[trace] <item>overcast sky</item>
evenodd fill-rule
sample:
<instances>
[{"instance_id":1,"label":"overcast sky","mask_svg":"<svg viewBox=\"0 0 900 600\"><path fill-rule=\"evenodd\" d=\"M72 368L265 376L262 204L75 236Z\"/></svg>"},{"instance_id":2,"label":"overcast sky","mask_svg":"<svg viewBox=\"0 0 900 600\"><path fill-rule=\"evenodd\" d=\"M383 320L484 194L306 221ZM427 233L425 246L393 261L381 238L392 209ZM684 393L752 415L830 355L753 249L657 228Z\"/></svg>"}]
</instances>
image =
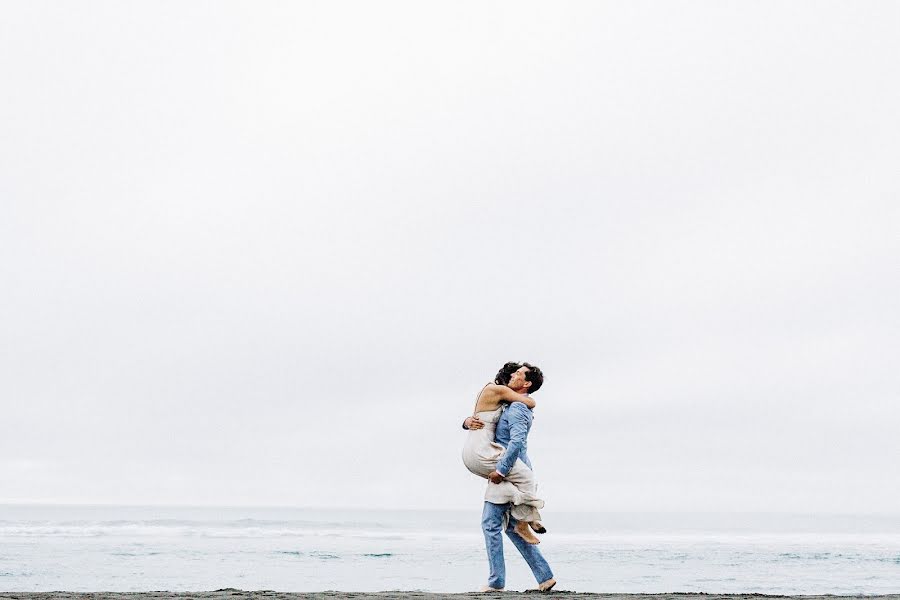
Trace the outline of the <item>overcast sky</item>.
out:
<instances>
[{"instance_id":1,"label":"overcast sky","mask_svg":"<svg viewBox=\"0 0 900 600\"><path fill-rule=\"evenodd\" d=\"M437 508L478 508L484 484L461 465L462 422L478 391L507 359L535 361L546 373L529 445L549 514L554 510L723 510L892 512L900 505L900 234L900 4L893 2L57 2L3 2L0 32L0 502L41 502Z\"/></svg>"}]
</instances>

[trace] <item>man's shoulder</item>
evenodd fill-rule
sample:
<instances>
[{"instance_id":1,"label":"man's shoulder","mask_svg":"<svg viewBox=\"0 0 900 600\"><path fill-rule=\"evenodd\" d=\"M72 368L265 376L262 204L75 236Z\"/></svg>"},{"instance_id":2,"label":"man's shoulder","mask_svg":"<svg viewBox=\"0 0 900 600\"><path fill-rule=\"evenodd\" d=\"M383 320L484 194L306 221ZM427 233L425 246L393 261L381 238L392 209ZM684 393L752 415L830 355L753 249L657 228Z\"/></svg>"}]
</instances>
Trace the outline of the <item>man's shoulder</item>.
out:
<instances>
[{"instance_id":1,"label":"man's shoulder","mask_svg":"<svg viewBox=\"0 0 900 600\"><path fill-rule=\"evenodd\" d=\"M504 413L510 417L525 418L531 418L532 412L523 402L512 402Z\"/></svg>"}]
</instances>

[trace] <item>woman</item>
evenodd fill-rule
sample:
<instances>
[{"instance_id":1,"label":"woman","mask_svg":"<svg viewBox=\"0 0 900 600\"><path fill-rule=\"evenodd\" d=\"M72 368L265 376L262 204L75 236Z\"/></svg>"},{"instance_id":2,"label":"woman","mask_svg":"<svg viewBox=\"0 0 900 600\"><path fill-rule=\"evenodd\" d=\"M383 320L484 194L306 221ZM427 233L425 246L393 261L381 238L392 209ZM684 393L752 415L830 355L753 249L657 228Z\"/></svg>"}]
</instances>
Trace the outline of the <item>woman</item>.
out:
<instances>
[{"instance_id":1,"label":"woman","mask_svg":"<svg viewBox=\"0 0 900 600\"><path fill-rule=\"evenodd\" d=\"M472 473L487 479L496 469L499 460L507 449L494 441L496 427L505 408L512 402L522 402L531 410L537 405L532 398L519 392L526 392L530 384L526 384L523 365L516 363L506 363L497 374L493 384L486 385L479 394L473 415L485 425L480 428L471 427L462 452L463 462ZM494 504L512 503L512 515L518 522L515 527L516 532L528 543L535 544L540 543L530 529L542 533L546 531L540 523L541 516L537 510L544 506L544 501L536 496L537 486L533 471L520 459L518 459L500 484L489 484L484 499Z\"/></svg>"}]
</instances>

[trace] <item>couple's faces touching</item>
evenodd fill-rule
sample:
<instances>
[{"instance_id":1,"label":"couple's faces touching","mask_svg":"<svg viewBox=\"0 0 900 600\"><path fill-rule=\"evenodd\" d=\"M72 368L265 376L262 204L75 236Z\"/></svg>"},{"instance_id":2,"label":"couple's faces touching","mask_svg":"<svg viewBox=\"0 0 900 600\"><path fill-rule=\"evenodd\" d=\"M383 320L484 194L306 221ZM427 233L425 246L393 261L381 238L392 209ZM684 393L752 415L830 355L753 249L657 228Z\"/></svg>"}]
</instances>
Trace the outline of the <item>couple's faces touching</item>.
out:
<instances>
[{"instance_id":1,"label":"couple's faces touching","mask_svg":"<svg viewBox=\"0 0 900 600\"><path fill-rule=\"evenodd\" d=\"M529 371L528 367L522 366L512 374L508 386L515 391L521 393L527 393L527 388L531 387L531 383L527 381L525 374Z\"/></svg>"}]
</instances>

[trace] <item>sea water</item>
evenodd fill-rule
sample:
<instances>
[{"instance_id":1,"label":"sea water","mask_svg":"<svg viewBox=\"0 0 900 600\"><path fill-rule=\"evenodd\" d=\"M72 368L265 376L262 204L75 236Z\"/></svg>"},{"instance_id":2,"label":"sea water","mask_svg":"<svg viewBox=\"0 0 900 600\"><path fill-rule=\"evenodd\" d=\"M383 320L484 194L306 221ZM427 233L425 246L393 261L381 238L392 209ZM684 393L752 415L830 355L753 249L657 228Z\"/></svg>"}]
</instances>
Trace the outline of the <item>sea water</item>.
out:
<instances>
[{"instance_id":1,"label":"sea water","mask_svg":"<svg viewBox=\"0 0 900 600\"><path fill-rule=\"evenodd\" d=\"M366 591L411 590L443 592L473 591L486 582L487 568L478 505L471 511L350 511L273 508L202 508L81 506L6 506L0 506L0 591L194 591L227 588L288 591ZM548 513L541 549L551 565L561 589L585 592L751 592L771 594L879 594L900 592L900 516L834 516L757 514ZM523 590L536 584L514 547L506 541L507 588Z\"/></svg>"}]
</instances>

